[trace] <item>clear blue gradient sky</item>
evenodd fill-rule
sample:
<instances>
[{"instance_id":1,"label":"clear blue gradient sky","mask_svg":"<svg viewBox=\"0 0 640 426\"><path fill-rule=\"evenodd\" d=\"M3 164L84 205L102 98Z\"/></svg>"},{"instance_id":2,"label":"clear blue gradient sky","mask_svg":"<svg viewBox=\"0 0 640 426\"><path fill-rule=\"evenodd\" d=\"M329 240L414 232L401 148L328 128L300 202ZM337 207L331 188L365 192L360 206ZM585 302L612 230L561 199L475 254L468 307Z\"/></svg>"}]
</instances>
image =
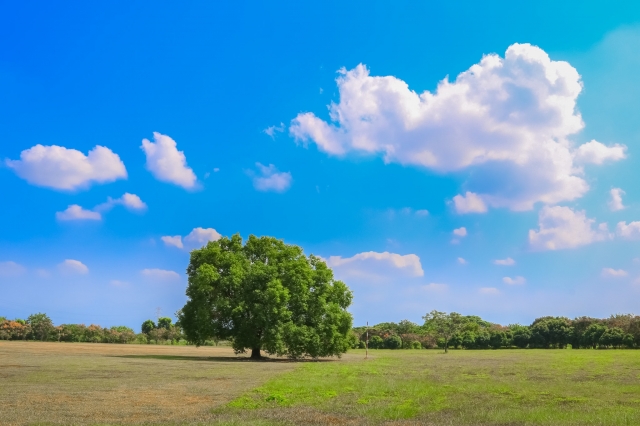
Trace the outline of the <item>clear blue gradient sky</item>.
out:
<instances>
[{"instance_id":1,"label":"clear blue gradient sky","mask_svg":"<svg viewBox=\"0 0 640 426\"><path fill-rule=\"evenodd\" d=\"M80 322L136 327L159 310L169 317L184 304L189 249L220 235L273 235L323 257L356 293L352 310L356 323L419 319L432 309L474 314L499 323L527 323L541 315L604 316L615 313L640 313L640 160L640 3L632 2L538 1L526 6L509 2L250 2L110 2L101 6L85 2L23 2L0 5L0 315L13 318L46 311L56 323Z\"/></svg>"}]
</instances>

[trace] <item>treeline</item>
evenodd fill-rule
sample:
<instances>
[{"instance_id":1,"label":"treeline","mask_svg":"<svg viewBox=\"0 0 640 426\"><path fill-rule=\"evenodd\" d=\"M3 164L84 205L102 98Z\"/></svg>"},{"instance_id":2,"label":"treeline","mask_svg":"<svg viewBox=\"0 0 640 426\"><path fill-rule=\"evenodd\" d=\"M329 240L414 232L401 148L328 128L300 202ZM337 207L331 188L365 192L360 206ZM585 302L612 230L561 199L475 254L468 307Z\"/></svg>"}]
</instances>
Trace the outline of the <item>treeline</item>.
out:
<instances>
[{"instance_id":1,"label":"treeline","mask_svg":"<svg viewBox=\"0 0 640 426\"><path fill-rule=\"evenodd\" d=\"M142 323L142 333L135 333L133 329L125 326L116 326L108 328L93 324L87 326L83 324L63 324L55 326L50 318L45 313L37 313L29 316L26 320L20 319L10 320L0 316L0 340L24 340L95 343L135 343L144 344L148 343L163 344L186 344L181 328L177 324L173 324L170 318L164 317L159 319L157 325L153 320L148 320Z\"/></svg>"},{"instance_id":2,"label":"treeline","mask_svg":"<svg viewBox=\"0 0 640 426\"><path fill-rule=\"evenodd\" d=\"M582 317L571 319L564 317L539 317L529 325L516 324L504 326L486 321L477 316L465 316L454 313L447 314L434 311L424 317L425 323L421 325L405 320L395 323L390 322L378 324L368 328L369 349L416 349L425 348L488 349L511 348L536 348L555 349L571 348L575 349L586 348L603 349L640 348L640 316L630 315L614 315L605 319ZM352 343L352 347L364 348L367 337L367 327L355 327Z\"/></svg>"}]
</instances>

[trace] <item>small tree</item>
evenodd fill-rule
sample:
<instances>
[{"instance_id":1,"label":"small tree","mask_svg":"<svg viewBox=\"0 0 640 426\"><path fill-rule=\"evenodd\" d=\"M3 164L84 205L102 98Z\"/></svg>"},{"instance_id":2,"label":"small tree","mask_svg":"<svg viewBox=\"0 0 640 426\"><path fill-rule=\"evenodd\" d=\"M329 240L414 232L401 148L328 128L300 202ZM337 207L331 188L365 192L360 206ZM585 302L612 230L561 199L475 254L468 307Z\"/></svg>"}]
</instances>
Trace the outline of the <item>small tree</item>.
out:
<instances>
[{"instance_id":1,"label":"small tree","mask_svg":"<svg viewBox=\"0 0 640 426\"><path fill-rule=\"evenodd\" d=\"M147 334L147 335L153 330L157 328L155 323L153 320L149 319L145 321L144 321L141 327L141 329L142 333Z\"/></svg>"},{"instance_id":2,"label":"small tree","mask_svg":"<svg viewBox=\"0 0 640 426\"><path fill-rule=\"evenodd\" d=\"M434 310L422 317L425 321L424 328L436 334L437 337L443 339L443 346L446 354L448 352L449 342L453 335L462 331L465 325L464 318L460 314L453 312L448 314Z\"/></svg>"},{"instance_id":3,"label":"small tree","mask_svg":"<svg viewBox=\"0 0 640 426\"><path fill-rule=\"evenodd\" d=\"M158 319L158 323L157 326L158 328L162 328L168 330L170 329L172 325L172 321L171 318L167 317L162 317Z\"/></svg>"},{"instance_id":4,"label":"small tree","mask_svg":"<svg viewBox=\"0 0 640 426\"><path fill-rule=\"evenodd\" d=\"M46 314L42 313L33 314L28 317L27 322L31 329L34 338L43 341L48 340L48 339L55 329L51 320Z\"/></svg>"}]
</instances>

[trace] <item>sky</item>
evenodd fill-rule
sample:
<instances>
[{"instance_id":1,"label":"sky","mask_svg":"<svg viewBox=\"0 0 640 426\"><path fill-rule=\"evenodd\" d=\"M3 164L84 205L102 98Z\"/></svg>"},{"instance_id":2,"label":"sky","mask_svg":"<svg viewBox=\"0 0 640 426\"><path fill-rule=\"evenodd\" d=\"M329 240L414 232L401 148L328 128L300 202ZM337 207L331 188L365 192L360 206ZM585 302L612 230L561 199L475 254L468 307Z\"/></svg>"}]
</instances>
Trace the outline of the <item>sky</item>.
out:
<instances>
[{"instance_id":1,"label":"sky","mask_svg":"<svg viewBox=\"0 0 640 426\"><path fill-rule=\"evenodd\" d=\"M354 292L353 313L355 325L407 319L417 322L432 309L476 315L500 324L525 323L544 315L605 317L617 313L640 313L640 78L640 2L540 1L527 5L504 1L480 2L212 2L114 1L104 4L81 2L58 4L24 1L0 5L0 316L19 318L45 311L55 323L127 325L138 330L144 319L171 316L184 305L189 251L221 236L273 235L322 258Z\"/></svg>"}]
</instances>

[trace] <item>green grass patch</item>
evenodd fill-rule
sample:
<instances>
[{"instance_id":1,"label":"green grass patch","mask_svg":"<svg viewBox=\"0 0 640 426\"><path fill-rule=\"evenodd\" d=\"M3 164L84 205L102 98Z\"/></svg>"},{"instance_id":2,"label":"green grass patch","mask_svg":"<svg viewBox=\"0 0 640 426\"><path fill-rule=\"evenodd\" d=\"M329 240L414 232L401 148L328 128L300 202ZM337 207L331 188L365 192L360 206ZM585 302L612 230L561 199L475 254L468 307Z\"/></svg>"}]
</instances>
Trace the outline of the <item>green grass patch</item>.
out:
<instances>
[{"instance_id":1,"label":"green grass patch","mask_svg":"<svg viewBox=\"0 0 640 426\"><path fill-rule=\"evenodd\" d=\"M637 402L640 397L640 386L636 385L640 371L640 351L549 350L451 351L448 355L437 351L380 351L374 351L374 358L368 360L353 358L335 363L303 363L296 370L278 376L230 403L228 408L259 411L307 407L327 413L340 413L346 417L366 419L371 423L412 419L440 424L623 425L640 424L640 409Z\"/></svg>"}]
</instances>

